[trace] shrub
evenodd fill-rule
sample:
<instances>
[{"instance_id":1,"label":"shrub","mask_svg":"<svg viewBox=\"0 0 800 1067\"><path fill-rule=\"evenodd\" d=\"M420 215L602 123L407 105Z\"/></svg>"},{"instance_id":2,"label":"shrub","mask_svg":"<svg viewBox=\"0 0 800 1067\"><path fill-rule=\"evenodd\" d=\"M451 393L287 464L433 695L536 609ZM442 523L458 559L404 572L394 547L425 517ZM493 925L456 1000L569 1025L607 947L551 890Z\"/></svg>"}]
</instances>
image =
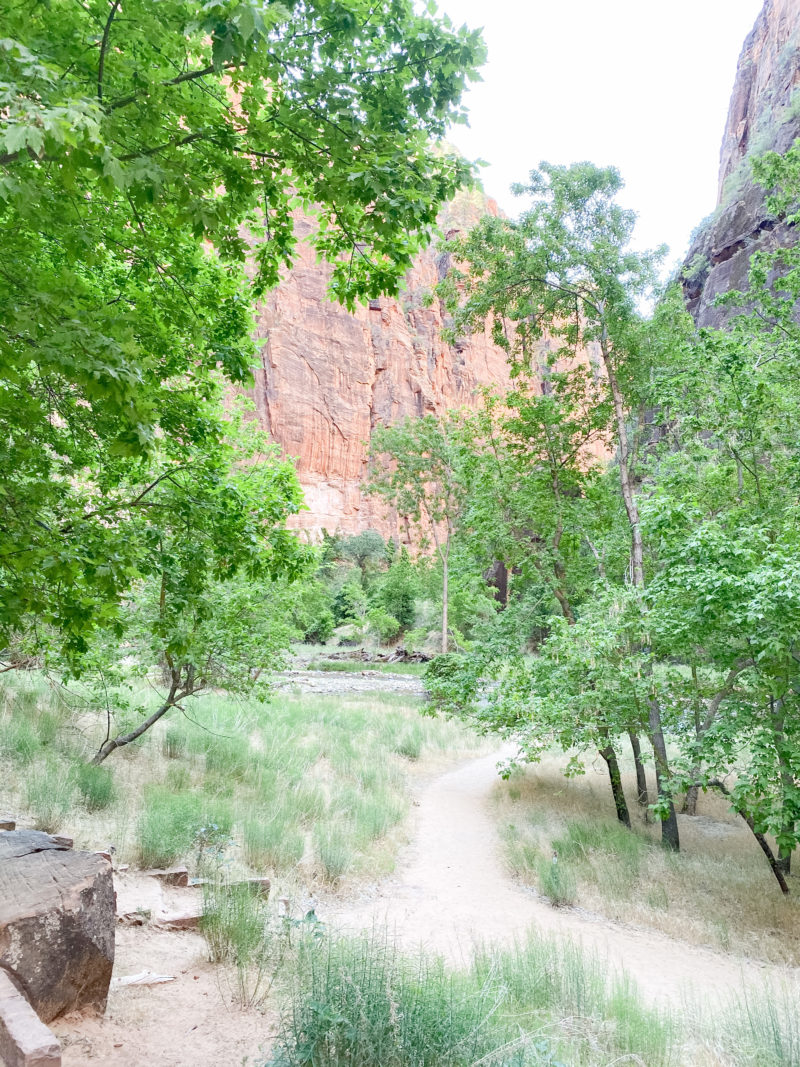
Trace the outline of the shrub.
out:
<instances>
[{"instance_id":1,"label":"shrub","mask_svg":"<svg viewBox=\"0 0 800 1067\"><path fill-rule=\"evenodd\" d=\"M74 773L75 782L83 800L84 805L89 812L93 812L105 809L112 803L115 797L115 789L111 770L106 766L83 763L78 765Z\"/></svg>"},{"instance_id":2,"label":"shrub","mask_svg":"<svg viewBox=\"0 0 800 1067\"><path fill-rule=\"evenodd\" d=\"M401 628L400 622L386 611L383 607L377 606L370 609L367 614L367 618L371 628L378 638L381 643L387 643L397 636Z\"/></svg>"}]
</instances>

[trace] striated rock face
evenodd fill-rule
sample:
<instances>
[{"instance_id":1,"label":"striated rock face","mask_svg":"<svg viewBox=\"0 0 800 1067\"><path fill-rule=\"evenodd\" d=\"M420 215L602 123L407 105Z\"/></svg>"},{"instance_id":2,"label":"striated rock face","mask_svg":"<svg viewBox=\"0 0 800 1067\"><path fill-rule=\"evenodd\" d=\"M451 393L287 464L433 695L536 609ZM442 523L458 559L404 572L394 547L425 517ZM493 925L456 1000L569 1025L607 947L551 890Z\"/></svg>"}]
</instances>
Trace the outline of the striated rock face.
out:
<instances>
[{"instance_id":1,"label":"striated rock face","mask_svg":"<svg viewBox=\"0 0 800 1067\"><path fill-rule=\"evenodd\" d=\"M327 298L328 268L316 262L313 252L303 245L297 263L282 284L271 293L258 312L258 335L262 342L260 369L256 373L255 402L260 424L296 462L308 509L294 523L316 536L323 529L353 533L372 527L387 536L404 534L379 500L363 497L360 487L365 476L368 441L375 426L410 415L422 415L476 403L479 386L509 385L505 352L494 345L488 332L450 346L442 342L443 314L437 300L427 308L424 301L445 268L444 258L431 249L420 256L406 280L406 287L399 299L383 298L351 314ZM460 198L444 223L453 228L467 227L481 209L496 213L496 205L471 197ZM300 236L311 228L308 220L298 221Z\"/></svg>"},{"instance_id":2,"label":"striated rock face","mask_svg":"<svg viewBox=\"0 0 800 1067\"><path fill-rule=\"evenodd\" d=\"M756 249L784 247L797 241L796 234L766 212L763 191L750 180L749 158L771 150L785 153L800 133L800 0L767 0L742 48L721 150L718 203L715 213L703 224L688 253L684 275L684 289L689 309L700 326L720 326L728 313L711 305L718 294L745 286L750 258Z\"/></svg>"}]
</instances>

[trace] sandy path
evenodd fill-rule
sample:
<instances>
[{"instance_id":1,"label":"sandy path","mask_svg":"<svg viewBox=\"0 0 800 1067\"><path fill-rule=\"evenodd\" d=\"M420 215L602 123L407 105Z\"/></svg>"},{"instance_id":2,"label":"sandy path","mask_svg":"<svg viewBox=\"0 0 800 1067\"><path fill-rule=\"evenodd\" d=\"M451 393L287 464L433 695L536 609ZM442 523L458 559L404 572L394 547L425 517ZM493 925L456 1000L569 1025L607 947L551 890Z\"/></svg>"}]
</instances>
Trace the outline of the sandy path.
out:
<instances>
[{"instance_id":1,"label":"sandy path","mask_svg":"<svg viewBox=\"0 0 800 1067\"><path fill-rule=\"evenodd\" d=\"M532 927L544 933L567 936L602 955L613 967L625 970L654 1001L682 1002L694 987L707 1000L711 991L721 998L746 985L800 977L798 970L772 966L683 943L653 931L620 924L574 909L558 909L514 882L504 869L496 827L487 809L487 799L496 779L496 763L513 753L511 749L477 759L441 775L420 792L412 840L401 857L396 874L378 886L373 898L340 908L332 907L328 918L348 930L386 923L408 947L425 946L445 954L452 962L463 962L476 938L500 943L510 941Z\"/></svg>"}]
</instances>

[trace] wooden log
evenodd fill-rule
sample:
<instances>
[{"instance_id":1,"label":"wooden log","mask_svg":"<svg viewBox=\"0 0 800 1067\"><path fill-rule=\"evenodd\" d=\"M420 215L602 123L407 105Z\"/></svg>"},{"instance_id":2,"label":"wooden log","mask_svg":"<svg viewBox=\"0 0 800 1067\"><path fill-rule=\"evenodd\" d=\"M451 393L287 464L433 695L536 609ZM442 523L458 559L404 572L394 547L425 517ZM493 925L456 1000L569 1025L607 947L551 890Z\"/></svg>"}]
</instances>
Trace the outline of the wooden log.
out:
<instances>
[{"instance_id":1,"label":"wooden log","mask_svg":"<svg viewBox=\"0 0 800 1067\"><path fill-rule=\"evenodd\" d=\"M0 834L0 965L10 973L41 1020L46 1023L72 1010L88 1008L100 1012L105 1009L114 956L115 910L111 863L98 854L74 851L50 835L35 831L8 831Z\"/></svg>"}]
</instances>

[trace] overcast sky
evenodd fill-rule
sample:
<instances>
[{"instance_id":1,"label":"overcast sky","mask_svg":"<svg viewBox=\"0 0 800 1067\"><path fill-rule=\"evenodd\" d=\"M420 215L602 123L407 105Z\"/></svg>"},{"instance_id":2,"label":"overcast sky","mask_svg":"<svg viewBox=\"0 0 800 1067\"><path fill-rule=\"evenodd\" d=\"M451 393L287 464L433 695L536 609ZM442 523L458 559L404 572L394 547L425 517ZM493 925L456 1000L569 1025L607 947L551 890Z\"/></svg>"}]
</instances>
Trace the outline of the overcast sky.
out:
<instances>
[{"instance_id":1,"label":"overcast sky","mask_svg":"<svg viewBox=\"0 0 800 1067\"><path fill-rule=\"evenodd\" d=\"M542 159L560 164L583 160L618 167L627 185L622 200L638 213L637 247L669 244L671 261L684 254L691 230L715 207L720 145L739 53L763 3L758 0L440 0L440 5L456 23L483 28L490 56L482 78L469 92L470 128L457 127L450 138L467 157L487 160L482 179L486 190L511 215L520 208L508 189Z\"/></svg>"}]
</instances>

